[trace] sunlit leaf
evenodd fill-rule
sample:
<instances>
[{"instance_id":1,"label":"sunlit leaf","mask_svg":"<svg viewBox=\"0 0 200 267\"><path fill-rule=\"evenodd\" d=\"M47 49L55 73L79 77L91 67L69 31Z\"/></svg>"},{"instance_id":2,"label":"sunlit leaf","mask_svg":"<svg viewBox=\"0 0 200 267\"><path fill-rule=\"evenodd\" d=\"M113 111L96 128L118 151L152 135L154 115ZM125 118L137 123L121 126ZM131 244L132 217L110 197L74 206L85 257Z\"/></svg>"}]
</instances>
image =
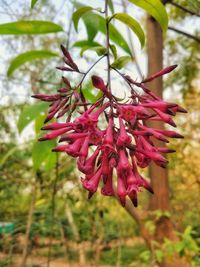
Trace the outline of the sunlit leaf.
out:
<instances>
[{"instance_id":1,"label":"sunlit leaf","mask_svg":"<svg viewBox=\"0 0 200 267\"><path fill-rule=\"evenodd\" d=\"M47 50L32 50L19 55L11 61L10 65L8 69L7 74L9 76L11 76L15 70L25 63L36 59L48 58L57 56L59 55L55 53Z\"/></svg>"},{"instance_id":2,"label":"sunlit leaf","mask_svg":"<svg viewBox=\"0 0 200 267\"><path fill-rule=\"evenodd\" d=\"M141 44L141 47L143 47L145 42L145 35L139 23L134 19L128 15L124 13L118 13L114 14L111 18L112 19L114 18L122 22L128 26L137 36Z\"/></svg>"},{"instance_id":3,"label":"sunlit leaf","mask_svg":"<svg viewBox=\"0 0 200 267\"><path fill-rule=\"evenodd\" d=\"M166 10L164 6L160 0L127 0L130 2L140 7L149 13L160 25L163 31L166 32L168 28L168 16Z\"/></svg>"},{"instance_id":4,"label":"sunlit leaf","mask_svg":"<svg viewBox=\"0 0 200 267\"><path fill-rule=\"evenodd\" d=\"M78 31L78 24L80 19L83 15L89 11L91 11L93 8L89 6L85 6L81 7L73 13L72 19L74 24L75 30Z\"/></svg>"},{"instance_id":5,"label":"sunlit leaf","mask_svg":"<svg viewBox=\"0 0 200 267\"><path fill-rule=\"evenodd\" d=\"M120 57L114 61L111 65L111 67L118 69L120 69L124 67L124 66L128 64L128 62L132 60L131 57L127 56L124 56Z\"/></svg>"},{"instance_id":6,"label":"sunlit leaf","mask_svg":"<svg viewBox=\"0 0 200 267\"><path fill-rule=\"evenodd\" d=\"M32 0L31 3L31 8L33 8L38 1L39 0Z\"/></svg>"},{"instance_id":7,"label":"sunlit leaf","mask_svg":"<svg viewBox=\"0 0 200 267\"><path fill-rule=\"evenodd\" d=\"M40 102L38 103L34 103L36 104L26 106L22 111L19 118L17 126L20 133L21 133L24 128L35 119L42 113L47 109L48 105L47 103Z\"/></svg>"},{"instance_id":8,"label":"sunlit leaf","mask_svg":"<svg viewBox=\"0 0 200 267\"><path fill-rule=\"evenodd\" d=\"M0 24L0 34L3 35L12 35L31 34L42 34L53 33L63 31L62 27L59 25L49 21L38 21L34 20L32 21L20 21L3 24Z\"/></svg>"}]
</instances>

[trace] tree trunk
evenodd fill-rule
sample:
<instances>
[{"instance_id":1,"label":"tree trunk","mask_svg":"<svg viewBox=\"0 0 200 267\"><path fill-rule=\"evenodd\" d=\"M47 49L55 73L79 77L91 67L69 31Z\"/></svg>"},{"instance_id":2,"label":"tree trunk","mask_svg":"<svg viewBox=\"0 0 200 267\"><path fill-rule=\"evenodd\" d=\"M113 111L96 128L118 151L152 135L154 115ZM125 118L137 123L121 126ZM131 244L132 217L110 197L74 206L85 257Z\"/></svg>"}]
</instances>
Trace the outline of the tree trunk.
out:
<instances>
[{"instance_id":1,"label":"tree trunk","mask_svg":"<svg viewBox=\"0 0 200 267\"><path fill-rule=\"evenodd\" d=\"M157 210L170 211L169 193L168 170L160 167L152 163L149 168L149 172L151 180L154 193L150 198L149 207L150 210ZM148 76L162 69L163 67L163 40L162 33L161 29L159 25L152 17L148 16L147 21L147 43L148 65ZM156 223L155 240L162 244L165 238L167 238L173 241L177 241L177 239L171 219L165 216L161 216L161 217ZM183 267L188 266L186 262L178 257L176 254L174 258L169 260L165 259L160 265L160 267L176 267L180 266ZM162 98L163 94L163 82L161 77L156 79L149 84L149 88L160 97ZM163 129L164 127L163 123L159 121L153 121L149 124L151 127ZM164 144L154 138L154 142L156 146L162 146Z\"/></svg>"}]
</instances>

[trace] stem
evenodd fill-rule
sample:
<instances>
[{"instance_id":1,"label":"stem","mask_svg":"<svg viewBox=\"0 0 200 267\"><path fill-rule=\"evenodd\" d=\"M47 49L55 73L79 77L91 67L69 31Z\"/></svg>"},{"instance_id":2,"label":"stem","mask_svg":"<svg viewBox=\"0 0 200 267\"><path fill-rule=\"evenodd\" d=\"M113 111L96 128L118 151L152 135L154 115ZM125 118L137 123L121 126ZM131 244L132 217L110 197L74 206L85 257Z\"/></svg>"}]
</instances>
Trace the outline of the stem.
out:
<instances>
[{"instance_id":1,"label":"stem","mask_svg":"<svg viewBox=\"0 0 200 267\"><path fill-rule=\"evenodd\" d=\"M97 63L107 55L105 54L99 58L87 71L88 72L85 72L78 86L77 87L81 86L88 73L92 70Z\"/></svg>"},{"instance_id":2,"label":"stem","mask_svg":"<svg viewBox=\"0 0 200 267\"><path fill-rule=\"evenodd\" d=\"M180 30L176 28L169 26L168 29L174 31L187 37L196 41L200 43L200 38L199 38L196 36L190 34L186 32Z\"/></svg>"},{"instance_id":3,"label":"stem","mask_svg":"<svg viewBox=\"0 0 200 267\"><path fill-rule=\"evenodd\" d=\"M109 33L109 28L108 11L108 0L105 0L105 12L106 28L106 49L107 65L107 85L108 89L110 92L111 94L111 84L110 67L110 61L109 48L110 44Z\"/></svg>"},{"instance_id":4,"label":"stem","mask_svg":"<svg viewBox=\"0 0 200 267\"><path fill-rule=\"evenodd\" d=\"M197 13L188 9L189 8L186 8L172 1L168 3L176 7L185 12L190 14L191 15L195 16L200 17L200 15Z\"/></svg>"}]
</instances>

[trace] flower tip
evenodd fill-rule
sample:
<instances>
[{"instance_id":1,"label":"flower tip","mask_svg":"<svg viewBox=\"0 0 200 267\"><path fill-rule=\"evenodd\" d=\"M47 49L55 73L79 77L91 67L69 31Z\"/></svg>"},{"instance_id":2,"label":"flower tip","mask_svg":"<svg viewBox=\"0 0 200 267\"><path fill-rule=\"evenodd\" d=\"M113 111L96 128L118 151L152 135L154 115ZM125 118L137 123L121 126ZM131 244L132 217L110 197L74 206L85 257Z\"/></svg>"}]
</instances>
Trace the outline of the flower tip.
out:
<instances>
[{"instance_id":1,"label":"flower tip","mask_svg":"<svg viewBox=\"0 0 200 267\"><path fill-rule=\"evenodd\" d=\"M173 120L170 120L168 123L172 126L176 128L177 126Z\"/></svg>"},{"instance_id":2,"label":"flower tip","mask_svg":"<svg viewBox=\"0 0 200 267\"><path fill-rule=\"evenodd\" d=\"M179 106L178 105L177 111L181 113L187 113L189 112L185 109Z\"/></svg>"},{"instance_id":3,"label":"flower tip","mask_svg":"<svg viewBox=\"0 0 200 267\"><path fill-rule=\"evenodd\" d=\"M45 137L41 137L37 140L40 141L44 141L49 140Z\"/></svg>"},{"instance_id":4,"label":"flower tip","mask_svg":"<svg viewBox=\"0 0 200 267\"><path fill-rule=\"evenodd\" d=\"M44 125L45 124L51 120L52 119L47 117L44 121Z\"/></svg>"},{"instance_id":5,"label":"flower tip","mask_svg":"<svg viewBox=\"0 0 200 267\"><path fill-rule=\"evenodd\" d=\"M121 203L122 207L125 207L126 203L126 201L125 197L119 197L120 205Z\"/></svg>"},{"instance_id":6,"label":"flower tip","mask_svg":"<svg viewBox=\"0 0 200 267\"><path fill-rule=\"evenodd\" d=\"M88 194L88 200L90 200L94 194L94 192L89 191Z\"/></svg>"},{"instance_id":7,"label":"flower tip","mask_svg":"<svg viewBox=\"0 0 200 267\"><path fill-rule=\"evenodd\" d=\"M55 152L60 152L60 150L59 149L55 147L56 148L54 148L50 151Z\"/></svg>"},{"instance_id":8,"label":"flower tip","mask_svg":"<svg viewBox=\"0 0 200 267\"><path fill-rule=\"evenodd\" d=\"M173 69L177 68L178 66L178 64L175 64L171 66Z\"/></svg>"}]
</instances>

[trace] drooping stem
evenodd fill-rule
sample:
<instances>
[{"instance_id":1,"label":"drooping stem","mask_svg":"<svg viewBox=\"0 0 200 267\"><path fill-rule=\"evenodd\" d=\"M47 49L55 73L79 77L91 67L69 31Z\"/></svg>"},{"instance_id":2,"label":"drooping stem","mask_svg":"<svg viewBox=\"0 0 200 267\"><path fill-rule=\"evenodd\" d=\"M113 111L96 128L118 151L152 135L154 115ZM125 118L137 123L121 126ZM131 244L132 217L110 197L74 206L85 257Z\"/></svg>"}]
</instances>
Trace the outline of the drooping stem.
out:
<instances>
[{"instance_id":1,"label":"drooping stem","mask_svg":"<svg viewBox=\"0 0 200 267\"><path fill-rule=\"evenodd\" d=\"M110 59L109 50L110 44L109 27L108 10L108 0L105 0L105 12L106 28L106 48L107 64L107 85L108 89L110 92L111 94L111 83L110 66Z\"/></svg>"},{"instance_id":2,"label":"drooping stem","mask_svg":"<svg viewBox=\"0 0 200 267\"><path fill-rule=\"evenodd\" d=\"M88 73L94 68L97 63L103 59L106 55L105 54L103 55L89 68L84 74L78 86L76 87L82 86L82 84Z\"/></svg>"}]
</instances>

